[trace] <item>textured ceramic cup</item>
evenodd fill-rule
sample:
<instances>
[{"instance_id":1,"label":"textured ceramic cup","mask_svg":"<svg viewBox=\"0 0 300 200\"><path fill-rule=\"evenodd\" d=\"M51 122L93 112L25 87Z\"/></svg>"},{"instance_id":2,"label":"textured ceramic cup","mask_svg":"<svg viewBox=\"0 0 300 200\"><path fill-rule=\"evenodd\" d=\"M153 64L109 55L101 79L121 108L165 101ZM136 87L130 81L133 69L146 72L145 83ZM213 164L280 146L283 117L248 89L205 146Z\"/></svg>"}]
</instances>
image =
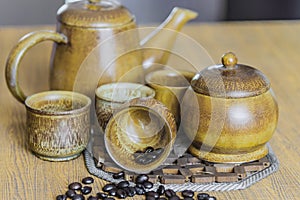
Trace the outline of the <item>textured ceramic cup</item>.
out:
<instances>
[{"instance_id":1,"label":"textured ceramic cup","mask_svg":"<svg viewBox=\"0 0 300 200\"><path fill-rule=\"evenodd\" d=\"M97 88L95 92L96 96L95 101L96 113L99 124L103 132L105 131L105 128L109 120L117 109L125 103L134 98L149 97L149 98L154 97L155 93L152 89L148 87L141 84L133 83L121 82L116 83L111 83L103 85Z\"/></svg>"},{"instance_id":2,"label":"textured ceramic cup","mask_svg":"<svg viewBox=\"0 0 300 200\"><path fill-rule=\"evenodd\" d=\"M110 156L118 165L126 170L135 172L136 173L147 173L159 167L166 159L172 149L176 136L176 125L174 116L163 104L153 98L136 98L125 104L120 109L111 119L108 123L105 132L104 140L106 149Z\"/></svg>"},{"instance_id":3,"label":"textured ceramic cup","mask_svg":"<svg viewBox=\"0 0 300 200\"><path fill-rule=\"evenodd\" d=\"M76 158L86 147L89 139L90 127L90 109L91 101L89 97L78 93L67 91L48 91L46 92L38 93L31 96L27 97L24 103L27 110L27 130L29 147L36 156L42 159L50 161L64 161Z\"/></svg>"},{"instance_id":4,"label":"textured ceramic cup","mask_svg":"<svg viewBox=\"0 0 300 200\"><path fill-rule=\"evenodd\" d=\"M184 71L179 71L168 69L161 69L163 70L158 70L150 73L146 75L145 80L147 85L155 90L155 96L154 98L158 100L168 107L174 115L178 126L181 120L180 109L180 104L183 96L190 85L190 80L196 75L192 72Z\"/></svg>"}]
</instances>

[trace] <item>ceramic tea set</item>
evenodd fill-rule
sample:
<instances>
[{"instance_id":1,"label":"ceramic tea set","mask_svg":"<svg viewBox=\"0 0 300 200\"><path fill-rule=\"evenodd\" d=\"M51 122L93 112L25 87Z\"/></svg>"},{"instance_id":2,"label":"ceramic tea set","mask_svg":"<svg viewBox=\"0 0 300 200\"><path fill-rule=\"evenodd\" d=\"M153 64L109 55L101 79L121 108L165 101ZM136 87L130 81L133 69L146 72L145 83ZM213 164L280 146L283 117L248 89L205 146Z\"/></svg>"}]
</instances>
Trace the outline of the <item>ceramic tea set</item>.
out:
<instances>
[{"instance_id":1,"label":"ceramic tea set","mask_svg":"<svg viewBox=\"0 0 300 200\"><path fill-rule=\"evenodd\" d=\"M127 170L142 173L148 172L160 166L167 158L173 147L179 125L183 127L185 133L192 143L188 150L193 155L210 162L231 163L247 162L258 159L269 153L265 145L271 138L277 124L278 108L268 80L261 72L249 66L238 64L236 56L232 53L225 54L222 59L222 64L208 67L196 74L187 72L158 68L152 63L160 63L160 67L166 64L168 56L166 52L146 51L135 51L123 57L107 70L102 64L107 52L100 52L99 58L93 62L104 72L95 91L95 108L100 127L104 133L105 149L113 160L120 166ZM90 128L90 117L91 97L72 91L77 73L81 64L91 51L100 43L116 35L136 28L135 17L123 6L112 0L84 0L65 4L57 12L57 31L39 31L27 34L12 50L7 60L6 71L6 79L8 87L15 98L26 106L27 114L27 131L31 150L40 158L52 161L70 160L78 156L88 143ZM47 40L55 41L51 59L50 91L40 93L27 97L18 84L18 69L23 56L34 45ZM174 8L167 19L149 36L139 42L138 32L126 35L126 40L115 40L115 45L111 46L110 53L117 55L122 49L146 48L163 40L167 48L171 49L176 37L176 32L180 31L184 24L198 15L194 11L181 8ZM119 82L120 77L137 66L141 68L130 75L131 79L126 82ZM170 38L162 33L164 28L175 30ZM148 148L152 148L155 153L145 153Z\"/></svg>"}]
</instances>

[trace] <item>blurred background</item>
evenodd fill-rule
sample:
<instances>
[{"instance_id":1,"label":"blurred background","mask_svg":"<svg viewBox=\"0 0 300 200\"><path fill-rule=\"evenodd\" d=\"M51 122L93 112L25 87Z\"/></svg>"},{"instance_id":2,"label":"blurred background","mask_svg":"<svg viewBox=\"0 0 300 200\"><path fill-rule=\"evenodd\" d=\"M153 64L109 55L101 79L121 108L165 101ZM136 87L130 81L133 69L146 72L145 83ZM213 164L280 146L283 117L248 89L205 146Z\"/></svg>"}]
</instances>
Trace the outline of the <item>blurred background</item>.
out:
<instances>
[{"instance_id":1,"label":"blurred background","mask_svg":"<svg viewBox=\"0 0 300 200\"><path fill-rule=\"evenodd\" d=\"M199 17L194 21L209 21L246 20L271 20L300 19L300 0L290 0L286 1L278 0L215 0L174 0L170 1L154 0L118 0L131 10L136 15L138 24L156 23L161 22L168 14L173 6L180 6L193 9L199 13ZM54 24L56 21L56 12L61 5L66 1L63 0L0 0L0 25L26 25L49 24Z\"/></svg>"}]
</instances>

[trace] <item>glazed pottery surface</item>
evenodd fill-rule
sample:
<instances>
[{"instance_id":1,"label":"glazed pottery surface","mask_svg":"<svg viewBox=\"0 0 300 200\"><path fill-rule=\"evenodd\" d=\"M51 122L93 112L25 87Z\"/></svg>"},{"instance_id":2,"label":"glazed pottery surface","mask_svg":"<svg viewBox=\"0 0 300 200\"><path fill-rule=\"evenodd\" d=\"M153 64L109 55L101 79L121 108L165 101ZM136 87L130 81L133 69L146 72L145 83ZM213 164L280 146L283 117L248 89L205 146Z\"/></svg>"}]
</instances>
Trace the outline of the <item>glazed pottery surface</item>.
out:
<instances>
[{"instance_id":1,"label":"glazed pottery surface","mask_svg":"<svg viewBox=\"0 0 300 200\"><path fill-rule=\"evenodd\" d=\"M147 85L155 90L155 98L161 102L167 107L168 107L175 117L178 127L181 119L180 109L180 105L182 98L190 84L191 79L193 78L195 74L191 72L185 71L179 71L168 69L164 69L160 70L156 70L146 75L145 80Z\"/></svg>"},{"instance_id":2,"label":"glazed pottery surface","mask_svg":"<svg viewBox=\"0 0 300 200\"><path fill-rule=\"evenodd\" d=\"M237 60L233 53L224 54L223 61L223 65L212 66L205 69L196 75L191 82L191 86L187 91L183 99L182 124L185 132L193 142L189 149L192 154L210 162L231 163L235 163L248 162L259 159L267 155L268 151L266 144L271 138L276 128L278 120L278 106L268 80L261 72L251 67L237 64ZM195 101L190 101L193 97Z\"/></svg>"},{"instance_id":3,"label":"glazed pottery surface","mask_svg":"<svg viewBox=\"0 0 300 200\"><path fill-rule=\"evenodd\" d=\"M95 92L96 95L95 102L96 113L99 124L103 132L104 132L107 124L109 120L118 109L125 103L135 98L149 98L154 97L155 93L152 89L148 87L141 84L121 82L117 83L105 84L97 88Z\"/></svg>"},{"instance_id":4,"label":"glazed pottery surface","mask_svg":"<svg viewBox=\"0 0 300 200\"><path fill-rule=\"evenodd\" d=\"M267 155L268 150L265 145L271 138L276 128L278 117L277 103L275 101L271 91L255 97L236 99L230 99L216 98L200 94L196 94L190 87L186 94L183 107L182 125L185 132L193 142L189 149L192 154L208 161L215 162L228 163L235 162L233 163L247 162L259 159ZM188 98L194 98L195 94L197 99L197 105L188 103Z\"/></svg>"},{"instance_id":5,"label":"glazed pottery surface","mask_svg":"<svg viewBox=\"0 0 300 200\"><path fill-rule=\"evenodd\" d=\"M90 110L91 100L86 96L78 93L66 91L50 91L46 92L38 93L28 97L25 102L25 104L27 111L27 122L26 120L29 147L35 155L42 159L50 161L63 161L72 159L78 157L82 151L86 148L89 139L90 129Z\"/></svg>"},{"instance_id":6,"label":"glazed pottery surface","mask_svg":"<svg viewBox=\"0 0 300 200\"><path fill-rule=\"evenodd\" d=\"M152 98L137 98L132 100L115 114L108 123L105 132L105 146L107 151L113 160L121 167L129 171L133 171L136 173L147 173L157 168L163 163L170 153L176 137L176 125L174 117L166 107L158 101ZM149 148L151 151L147 152Z\"/></svg>"}]
</instances>

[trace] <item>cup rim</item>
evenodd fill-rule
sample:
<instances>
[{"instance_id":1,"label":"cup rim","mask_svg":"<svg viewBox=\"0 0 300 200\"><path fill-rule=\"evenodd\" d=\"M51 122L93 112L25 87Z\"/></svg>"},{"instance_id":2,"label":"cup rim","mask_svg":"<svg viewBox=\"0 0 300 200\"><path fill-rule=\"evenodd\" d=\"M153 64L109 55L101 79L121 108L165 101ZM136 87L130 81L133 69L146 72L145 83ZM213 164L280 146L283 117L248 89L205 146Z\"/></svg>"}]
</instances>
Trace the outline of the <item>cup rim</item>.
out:
<instances>
[{"instance_id":1,"label":"cup rim","mask_svg":"<svg viewBox=\"0 0 300 200\"><path fill-rule=\"evenodd\" d=\"M152 86L164 88L177 89L183 89L189 87L189 85L183 86L177 86L165 85L158 82L151 80L156 76L166 76L171 73L175 74L177 76L181 76L186 78L190 76L191 80L194 77L195 73L190 71L176 70L165 69L161 69L148 73L145 77L145 81L147 85Z\"/></svg>"},{"instance_id":2,"label":"cup rim","mask_svg":"<svg viewBox=\"0 0 300 200\"><path fill-rule=\"evenodd\" d=\"M55 90L51 90L53 91L47 91L41 92L31 95L26 98L25 103L24 103L27 109L35 113L41 114L44 115L67 115L79 113L83 112L89 109L91 104L91 99L87 96L83 94L77 92L71 91ZM62 97L76 98L78 100L82 100L83 104L84 104L82 107L69 110L65 111L58 111L42 110L39 108L33 106L33 103L37 101L34 100L38 99L42 100L42 99L46 100L47 98L45 97L50 97L53 99L58 99Z\"/></svg>"},{"instance_id":3,"label":"cup rim","mask_svg":"<svg viewBox=\"0 0 300 200\"><path fill-rule=\"evenodd\" d=\"M112 89L117 88L118 85L128 89L141 89L149 93L150 94L144 97L148 98L150 97L150 98L155 96L155 91L151 88L145 85L139 83L123 82L117 82L113 83L110 83L104 84L96 88L95 93L96 98L99 99L109 102L122 103L124 103L131 100L136 98L140 98L140 96L132 96L126 99L122 100L117 100L103 95L103 91L107 91L108 89Z\"/></svg>"}]
</instances>

